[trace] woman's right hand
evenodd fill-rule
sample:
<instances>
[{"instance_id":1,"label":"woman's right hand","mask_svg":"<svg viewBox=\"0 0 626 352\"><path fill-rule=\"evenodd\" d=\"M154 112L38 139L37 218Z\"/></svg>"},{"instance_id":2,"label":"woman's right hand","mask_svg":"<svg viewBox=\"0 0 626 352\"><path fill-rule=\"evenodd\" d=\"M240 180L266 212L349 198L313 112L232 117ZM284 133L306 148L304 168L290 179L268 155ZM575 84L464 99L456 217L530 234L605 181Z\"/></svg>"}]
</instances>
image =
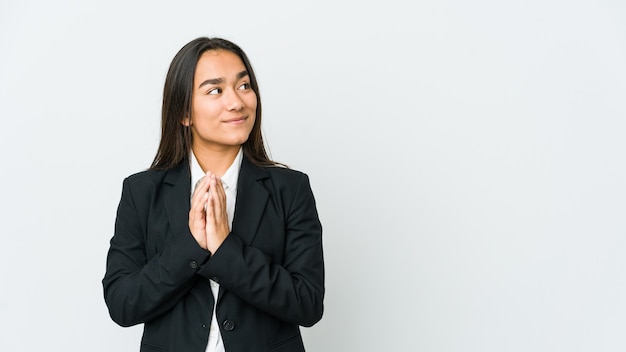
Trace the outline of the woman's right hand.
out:
<instances>
[{"instance_id":1,"label":"woman's right hand","mask_svg":"<svg viewBox=\"0 0 626 352\"><path fill-rule=\"evenodd\" d=\"M209 171L196 185L192 195L191 204L189 215L189 228L193 236L202 249L207 250L206 216L206 207L209 196L211 173Z\"/></svg>"}]
</instances>

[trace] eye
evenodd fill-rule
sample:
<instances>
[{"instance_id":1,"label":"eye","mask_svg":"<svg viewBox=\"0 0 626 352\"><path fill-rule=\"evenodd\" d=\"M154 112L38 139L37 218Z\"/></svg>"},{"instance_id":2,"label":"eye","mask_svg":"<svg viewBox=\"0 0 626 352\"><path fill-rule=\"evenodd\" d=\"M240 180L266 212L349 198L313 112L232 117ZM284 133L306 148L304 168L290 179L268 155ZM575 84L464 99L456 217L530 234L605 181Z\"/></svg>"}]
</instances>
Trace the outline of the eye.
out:
<instances>
[{"instance_id":1,"label":"eye","mask_svg":"<svg viewBox=\"0 0 626 352\"><path fill-rule=\"evenodd\" d=\"M248 82L244 83L243 83L239 86L239 90L247 90L251 88L250 83L246 83Z\"/></svg>"},{"instance_id":2,"label":"eye","mask_svg":"<svg viewBox=\"0 0 626 352\"><path fill-rule=\"evenodd\" d=\"M220 94L222 93L222 89L220 88L214 88L210 90L207 93L207 95L215 95Z\"/></svg>"}]
</instances>

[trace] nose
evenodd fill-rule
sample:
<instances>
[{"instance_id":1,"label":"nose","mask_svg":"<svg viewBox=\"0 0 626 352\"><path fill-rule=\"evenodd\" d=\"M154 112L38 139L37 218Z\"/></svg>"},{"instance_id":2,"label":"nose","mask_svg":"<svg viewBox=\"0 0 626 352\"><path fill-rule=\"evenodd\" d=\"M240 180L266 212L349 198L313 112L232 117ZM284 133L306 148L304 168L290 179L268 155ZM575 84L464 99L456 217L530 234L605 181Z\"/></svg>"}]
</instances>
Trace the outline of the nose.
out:
<instances>
[{"instance_id":1,"label":"nose","mask_svg":"<svg viewBox=\"0 0 626 352\"><path fill-rule=\"evenodd\" d=\"M228 111L237 111L241 110L244 106L244 102L243 101L236 90L232 90L230 95L229 93L227 98L226 107Z\"/></svg>"}]
</instances>

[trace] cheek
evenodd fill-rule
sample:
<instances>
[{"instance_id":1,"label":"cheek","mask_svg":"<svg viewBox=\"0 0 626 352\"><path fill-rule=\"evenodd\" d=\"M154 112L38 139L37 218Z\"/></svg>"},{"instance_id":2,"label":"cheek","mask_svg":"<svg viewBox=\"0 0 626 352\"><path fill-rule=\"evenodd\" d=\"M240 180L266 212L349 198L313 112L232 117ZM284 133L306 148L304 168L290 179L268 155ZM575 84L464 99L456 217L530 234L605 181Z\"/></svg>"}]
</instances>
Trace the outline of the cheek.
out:
<instances>
[{"instance_id":1,"label":"cheek","mask_svg":"<svg viewBox=\"0 0 626 352\"><path fill-rule=\"evenodd\" d=\"M256 111L257 103L257 99L256 94L253 93L245 97L246 100L245 101L247 106L251 109L255 111Z\"/></svg>"},{"instance_id":2,"label":"cheek","mask_svg":"<svg viewBox=\"0 0 626 352\"><path fill-rule=\"evenodd\" d=\"M213 121L218 119L219 115L219 108L214 104L206 103L204 104L198 104L194 105L193 112L192 110L193 117L192 119L194 123L199 124L211 123Z\"/></svg>"},{"instance_id":3,"label":"cheek","mask_svg":"<svg viewBox=\"0 0 626 352\"><path fill-rule=\"evenodd\" d=\"M256 120L256 112L253 117L253 118L250 119L250 127L249 125L250 131L254 128L254 127Z\"/></svg>"}]
</instances>

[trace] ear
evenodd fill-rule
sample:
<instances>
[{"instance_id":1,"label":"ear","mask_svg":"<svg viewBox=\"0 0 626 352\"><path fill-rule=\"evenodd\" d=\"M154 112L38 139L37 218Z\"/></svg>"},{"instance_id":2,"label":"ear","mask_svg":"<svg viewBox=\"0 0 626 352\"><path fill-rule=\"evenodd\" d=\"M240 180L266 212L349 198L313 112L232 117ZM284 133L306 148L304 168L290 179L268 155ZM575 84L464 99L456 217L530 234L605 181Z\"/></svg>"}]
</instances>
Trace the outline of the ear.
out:
<instances>
[{"instance_id":1,"label":"ear","mask_svg":"<svg viewBox=\"0 0 626 352\"><path fill-rule=\"evenodd\" d=\"M192 121L190 117L184 117L181 122L182 125L188 127L192 125Z\"/></svg>"}]
</instances>

